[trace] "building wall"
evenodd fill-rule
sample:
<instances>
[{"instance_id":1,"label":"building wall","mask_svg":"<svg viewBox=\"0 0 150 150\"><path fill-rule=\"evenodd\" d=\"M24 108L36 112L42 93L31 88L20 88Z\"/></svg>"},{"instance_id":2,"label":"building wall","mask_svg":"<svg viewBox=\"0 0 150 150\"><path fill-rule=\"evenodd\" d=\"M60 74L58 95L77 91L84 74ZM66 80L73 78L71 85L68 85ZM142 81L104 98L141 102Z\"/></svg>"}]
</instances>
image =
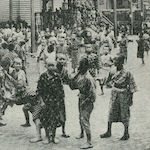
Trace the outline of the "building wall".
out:
<instances>
[{"instance_id":1,"label":"building wall","mask_svg":"<svg viewBox=\"0 0 150 150\"><path fill-rule=\"evenodd\" d=\"M10 15L12 16L12 20L14 20L15 21L19 15L20 13L20 0L12 0L12 11Z\"/></svg>"},{"instance_id":2,"label":"building wall","mask_svg":"<svg viewBox=\"0 0 150 150\"><path fill-rule=\"evenodd\" d=\"M0 0L0 22L7 21L9 20L9 0Z\"/></svg>"},{"instance_id":3,"label":"building wall","mask_svg":"<svg viewBox=\"0 0 150 150\"><path fill-rule=\"evenodd\" d=\"M26 22L30 24L31 20L31 5L30 0L20 0L20 15L21 19L26 21ZM41 0L34 0L34 12L36 13L37 12L41 12L41 8L42 8L41 4Z\"/></svg>"},{"instance_id":4,"label":"building wall","mask_svg":"<svg viewBox=\"0 0 150 150\"><path fill-rule=\"evenodd\" d=\"M31 15L30 8L30 0L20 0L20 9L19 7L20 11L20 15L19 13L21 19L26 21L26 22L30 23L30 15L31 17L30 13Z\"/></svg>"},{"instance_id":5,"label":"building wall","mask_svg":"<svg viewBox=\"0 0 150 150\"><path fill-rule=\"evenodd\" d=\"M113 5L112 4L112 0L99 0L99 7L100 11L101 11L105 9L112 9Z\"/></svg>"},{"instance_id":6,"label":"building wall","mask_svg":"<svg viewBox=\"0 0 150 150\"><path fill-rule=\"evenodd\" d=\"M102 11L108 9L113 9L113 4L114 6L113 1L114 0L99 0L99 9ZM130 7L129 0L116 0L117 5L117 9L121 9L119 8L123 9L128 8Z\"/></svg>"},{"instance_id":7,"label":"building wall","mask_svg":"<svg viewBox=\"0 0 150 150\"><path fill-rule=\"evenodd\" d=\"M11 17L13 21L16 21L17 17L19 17L19 15L21 19L24 20L30 24L31 13L30 10L31 6L30 1L32 0L0 0L0 22L4 21L8 21L10 18ZM37 12L41 12L42 6L41 0L34 0L34 11ZM10 8L10 1L13 3L11 3L12 8ZM11 14L10 12L11 9Z\"/></svg>"}]
</instances>

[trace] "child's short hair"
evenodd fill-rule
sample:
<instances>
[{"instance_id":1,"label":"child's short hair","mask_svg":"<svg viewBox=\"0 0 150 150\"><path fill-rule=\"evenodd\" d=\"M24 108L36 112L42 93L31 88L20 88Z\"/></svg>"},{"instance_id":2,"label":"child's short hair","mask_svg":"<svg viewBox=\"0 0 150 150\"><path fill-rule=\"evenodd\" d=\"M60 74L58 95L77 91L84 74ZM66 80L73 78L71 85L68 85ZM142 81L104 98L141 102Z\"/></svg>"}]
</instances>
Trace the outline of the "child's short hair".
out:
<instances>
[{"instance_id":1,"label":"child's short hair","mask_svg":"<svg viewBox=\"0 0 150 150\"><path fill-rule=\"evenodd\" d=\"M20 43L20 47L21 46L25 45L25 41L20 41L19 45Z\"/></svg>"},{"instance_id":2,"label":"child's short hair","mask_svg":"<svg viewBox=\"0 0 150 150\"><path fill-rule=\"evenodd\" d=\"M8 45L7 43L2 43L2 48L5 49L9 46Z\"/></svg>"},{"instance_id":3,"label":"child's short hair","mask_svg":"<svg viewBox=\"0 0 150 150\"><path fill-rule=\"evenodd\" d=\"M1 61L1 65L2 67L6 67L8 64L10 66L11 65L11 61L9 57L2 57Z\"/></svg>"},{"instance_id":4,"label":"child's short hair","mask_svg":"<svg viewBox=\"0 0 150 150\"><path fill-rule=\"evenodd\" d=\"M16 46L12 43L11 42L8 46L9 51L13 51L15 47Z\"/></svg>"},{"instance_id":5,"label":"child's short hair","mask_svg":"<svg viewBox=\"0 0 150 150\"><path fill-rule=\"evenodd\" d=\"M54 51L54 45L49 45L47 48L48 52L50 53Z\"/></svg>"}]
</instances>

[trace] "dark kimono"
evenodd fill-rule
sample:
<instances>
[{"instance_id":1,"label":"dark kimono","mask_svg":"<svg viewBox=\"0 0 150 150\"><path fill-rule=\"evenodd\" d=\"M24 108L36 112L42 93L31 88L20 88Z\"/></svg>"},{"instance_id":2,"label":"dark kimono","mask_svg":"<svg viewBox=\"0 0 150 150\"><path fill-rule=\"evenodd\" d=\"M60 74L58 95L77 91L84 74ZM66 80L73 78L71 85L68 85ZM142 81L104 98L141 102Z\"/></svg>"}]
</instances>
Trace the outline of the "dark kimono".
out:
<instances>
[{"instance_id":1,"label":"dark kimono","mask_svg":"<svg viewBox=\"0 0 150 150\"><path fill-rule=\"evenodd\" d=\"M120 48L120 53L123 57L124 56L125 59L127 59L127 38L123 38L120 42L119 46Z\"/></svg>"},{"instance_id":2,"label":"dark kimono","mask_svg":"<svg viewBox=\"0 0 150 150\"><path fill-rule=\"evenodd\" d=\"M55 130L56 128L61 126L60 115L60 105L64 97L64 92L62 83L60 77L57 73L49 74L47 71L40 76L39 82L38 80L37 92L38 96L41 96L46 106L42 111L40 118L41 122L43 127L49 131Z\"/></svg>"},{"instance_id":3,"label":"dark kimono","mask_svg":"<svg viewBox=\"0 0 150 150\"><path fill-rule=\"evenodd\" d=\"M136 87L134 79L131 73L126 71L122 69L121 71L113 73L110 73L107 81L107 85L111 85L113 86L111 94L110 106L109 113L109 121L112 122L122 122L129 121L130 115L130 107L132 104L132 96L130 95L136 91Z\"/></svg>"},{"instance_id":4,"label":"dark kimono","mask_svg":"<svg viewBox=\"0 0 150 150\"><path fill-rule=\"evenodd\" d=\"M145 40L141 39L137 41L138 45L137 54L137 58L144 58L144 41Z\"/></svg>"}]
</instances>

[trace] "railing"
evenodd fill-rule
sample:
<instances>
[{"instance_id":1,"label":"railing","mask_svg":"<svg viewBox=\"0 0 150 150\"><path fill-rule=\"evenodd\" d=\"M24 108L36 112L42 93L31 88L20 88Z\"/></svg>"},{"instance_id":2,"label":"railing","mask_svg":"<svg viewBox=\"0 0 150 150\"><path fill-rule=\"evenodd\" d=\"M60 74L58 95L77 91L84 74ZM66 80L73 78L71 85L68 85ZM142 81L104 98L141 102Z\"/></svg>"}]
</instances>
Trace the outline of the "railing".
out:
<instances>
[{"instance_id":1,"label":"railing","mask_svg":"<svg viewBox=\"0 0 150 150\"><path fill-rule=\"evenodd\" d=\"M102 15L102 20L105 24L109 24L111 26L109 27L114 27L114 23L103 14Z\"/></svg>"}]
</instances>

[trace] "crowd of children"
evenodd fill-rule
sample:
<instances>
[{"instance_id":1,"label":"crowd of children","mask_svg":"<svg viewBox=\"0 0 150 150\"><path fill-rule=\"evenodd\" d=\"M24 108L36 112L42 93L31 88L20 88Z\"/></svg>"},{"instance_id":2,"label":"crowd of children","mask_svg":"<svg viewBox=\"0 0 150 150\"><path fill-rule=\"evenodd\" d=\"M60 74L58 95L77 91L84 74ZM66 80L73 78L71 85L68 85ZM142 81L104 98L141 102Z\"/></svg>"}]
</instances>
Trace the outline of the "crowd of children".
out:
<instances>
[{"instance_id":1,"label":"crowd of children","mask_svg":"<svg viewBox=\"0 0 150 150\"><path fill-rule=\"evenodd\" d=\"M113 35L113 31L109 26L100 25L102 26L88 25L85 27L77 26L75 25L73 29L62 26L58 28L57 27L52 30L46 29L46 31L41 31L36 35L37 39L36 43L37 47L37 52L33 54L30 53L31 47L31 33L29 28L16 28L14 27L10 28L8 24L5 27L0 29L0 84L1 116L4 114L7 107L9 105L13 106L13 104L20 105L24 105L23 110L26 119L26 123L21 126L29 128L30 124L28 111L32 113L34 123L36 127L37 135L35 139L29 141L33 143L41 141L41 128L44 127L47 139L45 143L53 142L57 143L55 136L57 127L62 126L62 136L66 138L70 137L65 133L66 112L65 114L64 89L63 84L68 84L72 90L77 89L80 91L79 98L79 107L80 117L81 133L78 138L83 138L85 130L87 138L87 143L81 148L92 148L90 125L89 123L90 115L93 109L96 94L96 90L95 82L98 81L100 86L102 95L105 93L103 89L113 65L113 58L111 53L117 43ZM26 68L28 55L34 56L37 59L38 71L40 77L38 81L37 90L33 91L28 88L28 77L26 72ZM120 55L124 57L127 62L127 44L124 32L119 45L120 47ZM68 72L69 71L77 75L73 79ZM7 124L1 123L2 126Z\"/></svg>"}]
</instances>

